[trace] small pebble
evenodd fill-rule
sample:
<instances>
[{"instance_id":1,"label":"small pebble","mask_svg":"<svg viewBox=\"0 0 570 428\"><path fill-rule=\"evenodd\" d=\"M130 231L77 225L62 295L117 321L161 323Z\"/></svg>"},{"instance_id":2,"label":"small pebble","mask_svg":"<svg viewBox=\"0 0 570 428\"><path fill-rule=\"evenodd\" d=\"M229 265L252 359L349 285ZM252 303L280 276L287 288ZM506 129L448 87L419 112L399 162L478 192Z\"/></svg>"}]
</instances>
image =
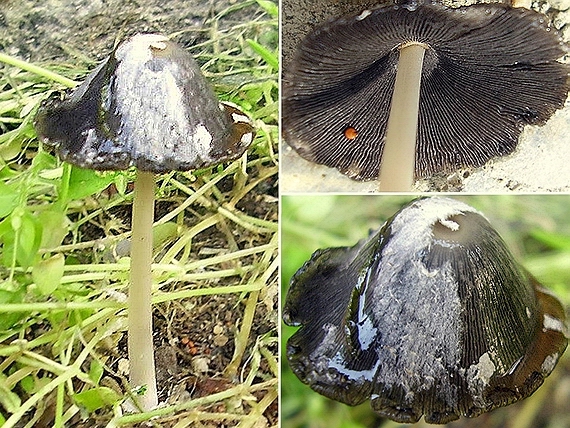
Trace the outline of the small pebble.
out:
<instances>
[{"instance_id":1,"label":"small pebble","mask_svg":"<svg viewBox=\"0 0 570 428\"><path fill-rule=\"evenodd\" d=\"M213 341L214 344L219 347L225 346L229 340L227 336L222 334L223 335L220 335L214 336Z\"/></svg>"},{"instance_id":2,"label":"small pebble","mask_svg":"<svg viewBox=\"0 0 570 428\"><path fill-rule=\"evenodd\" d=\"M198 375L206 373L209 371L209 359L206 357L196 357L192 359L192 369L194 373L194 374Z\"/></svg>"}]
</instances>

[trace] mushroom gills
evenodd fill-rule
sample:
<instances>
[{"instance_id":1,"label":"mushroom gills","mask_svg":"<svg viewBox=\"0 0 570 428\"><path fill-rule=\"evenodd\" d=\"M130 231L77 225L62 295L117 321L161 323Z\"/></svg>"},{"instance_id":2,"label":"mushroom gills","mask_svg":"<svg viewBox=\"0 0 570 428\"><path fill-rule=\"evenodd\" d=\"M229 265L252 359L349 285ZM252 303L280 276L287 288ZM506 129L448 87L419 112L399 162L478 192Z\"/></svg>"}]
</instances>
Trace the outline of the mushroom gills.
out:
<instances>
[{"instance_id":1,"label":"mushroom gills","mask_svg":"<svg viewBox=\"0 0 570 428\"><path fill-rule=\"evenodd\" d=\"M446 423L462 416L473 417L524 398L533 393L551 372L567 345L565 315L561 304L526 271L515 262L502 239L483 216L468 205L446 198L418 199L405 206L379 229L353 247L318 250L292 278L283 313L284 322L301 328L287 341L287 357L294 373L314 390L330 398L352 405L360 404L369 398L376 412L398 422L413 423L423 415L428 423Z\"/></svg>"},{"instance_id":2,"label":"mushroom gills","mask_svg":"<svg viewBox=\"0 0 570 428\"><path fill-rule=\"evenodd\" d=\"M416 153L407 162L414 162L413 178L420 178L469 166L478 167L495 157L507 155L515 150L520 133L527 124L540 125L565 104L569 88L569 65L558 61L569 50L545 16L534 11L493 3L450 8L438 4L405 2L398 5L376 7L357 14L342 16L316 27L300 44L291 62L284 70L282 119L284 140L305 159L334 168L356 180L374 180L378 178L388 143L388 125L392 118L389 106L394 105L396 74L400 72L400 49L404 46L425 46L418 108L408 109L408 114L393 130L413 134L404 140L416 146ZM349 139L337 128L347 123L359 132L357 138ZM401 138L397 136L392 141L397 147ZM398 172L399 166L395 165L396 172L386 172L387 177Z\"/></svg>"}]
</instances>

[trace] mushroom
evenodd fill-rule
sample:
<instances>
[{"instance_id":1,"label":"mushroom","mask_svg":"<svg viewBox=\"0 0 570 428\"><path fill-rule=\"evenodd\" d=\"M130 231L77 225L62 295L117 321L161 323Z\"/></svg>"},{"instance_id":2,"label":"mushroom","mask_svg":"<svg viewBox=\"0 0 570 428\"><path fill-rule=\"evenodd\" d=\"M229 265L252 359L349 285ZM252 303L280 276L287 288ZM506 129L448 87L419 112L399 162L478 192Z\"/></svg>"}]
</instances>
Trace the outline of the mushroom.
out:
<instances>
[{"instance_id":1,"label":"mushroom","mask_svg":"<svg viewBox=\"0 0 570 428\"><path fill-rule=\"evenodd\" d=\"M491 158L511 153L516 147L519 135L527 124L542 125L558 109L563 107L569 89L568 66L557 61L568 50L545 16L534 11L497 4L479 4L455 8L448 8L427 2L384 6L341 17L317 27L302 41L290 65L284 74L283 97L283 132L287 142L305 159L339 169L343 173L356 180L372 180L380 176L380 190L409 190L414 179L467 166L481 166Z\"/></svg>"},{"instance_id":2,"label":"mushroom","mask_svg":"<svg viewBox=\"0 0 570 428\"><path fill-rule=\"evenodd\" d=\"M84 83L64 98L55 93L43 103L37 113L35 126L40 140L57 148L61 159L84 168L100 170L123 170L133 166L137 167L132 216L131 272L128 305L128 348L130 367L130 382L133 389L144 387L137 399L142 410L148 410L158 405L152 337L151 277L152 248L152 227L154 215L154 174L174 170L188 170L206 167L239 157L252 141L254 133L249 119L234 106L219 102L191 55L165 36L154 34L138 34L120 44L105 61L88 76Z\"/></svg>"},{"instance_id":3,"label":"mushroom","mask_svg":"<svg viewBox=\"0 0 570 428\"><path fill-rule=\"evenodd\" d=\"M446 423L462 416L473 417L527 397L535 391L552 371L567 345L567 329L563 306L513 259L504 242L481 213L461 202L446 198L435 197L414 200L399 211L379 229L352 247L317 250L292 279L283 310L285 324L300 327L287 342L287 357L292 370L300 380L319 393L346 404L355 405L370 399L373 410L397 422L414 423L424 414L427 423Z\"/></svg>"}]
</instances>

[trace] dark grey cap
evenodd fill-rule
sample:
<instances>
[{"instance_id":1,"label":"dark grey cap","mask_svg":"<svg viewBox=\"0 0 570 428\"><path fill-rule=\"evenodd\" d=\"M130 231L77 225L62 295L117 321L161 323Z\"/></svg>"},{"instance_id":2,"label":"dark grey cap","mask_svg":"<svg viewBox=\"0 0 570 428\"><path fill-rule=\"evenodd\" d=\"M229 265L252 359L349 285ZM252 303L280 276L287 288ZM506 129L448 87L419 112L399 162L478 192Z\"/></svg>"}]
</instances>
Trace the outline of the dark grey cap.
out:
<instances>
[{"instance_id":1,"label":"dark grey cap","mask_svg":"<svg viewBox=\"0 0 570 428\"><path fill-rule=\"evenodd\" d=\"M354 246L318 250L292 278L283 310L284 323L300 327L287 343L287 357L293 372L314 390L332 399L356 406L370 398L373 410L400 423L415 423L423 414L427 423L446 423L462 416L473 417L524 398L532 394L552 371L567 345L564 307L514 260L504 242L483 215L464 203L446 198L428 198L413 201L401 209L380 229Z\"/></svg>"},{"instance_id":2,"label":"dark grey cap","mask_svg":"<svg viewBox=\"0 0 570 428\"><path fill-rule=\"evenodd\" d=\"M181 47L164 36L153 34L139 34L120 44L105 62L92 72L83 84L74 90L70 96L62 99L59 94L54 94L39 108L35 125L39 138L47 144L56 146L62 159L82 167L103 170L121 170L133 165L142 170L157 172L196 169L239 157L249 147L254 135L250 120L235 107L220 103L191 55Z\"/></svg>"},{"instance_id":3,"label":"dark grey cap","mask_svg":"<svg viewBox=\"0 0 570 428\"><path fill-rule=\"evenodd\" d=\"M421 86L416 165L416 176L420 177L465 166L480 166L493 157L511 153L516 147L519 135L526 124L543 124L555 111L563 106L569 89L568 65L556 61L569 51L545 16L534 11L497 4L481 4L457 8L448 8L433 4L381 7L338 18L317 28L304 39L284 75L283 92L283 128L285 139L303 158L338 169L356 180L377 179L383 147L400 46L408 41L427 44Z\"/></svg>"}]
</instances>

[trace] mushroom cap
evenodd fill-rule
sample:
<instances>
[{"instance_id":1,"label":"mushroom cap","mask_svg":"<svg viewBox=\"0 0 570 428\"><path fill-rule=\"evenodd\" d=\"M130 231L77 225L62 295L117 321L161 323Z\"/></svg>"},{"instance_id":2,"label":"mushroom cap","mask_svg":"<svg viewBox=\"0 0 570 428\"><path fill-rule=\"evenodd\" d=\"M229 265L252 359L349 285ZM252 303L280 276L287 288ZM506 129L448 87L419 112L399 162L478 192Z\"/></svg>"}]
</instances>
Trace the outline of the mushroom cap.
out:
<instances>
[{"instance_id":1,"label":"mushroom cap","mask_svg":"<svg viewBox=\"0 0 570 428\"><path fill-rule=\"evenodd\" d=\"M545 16L534 11L497 4L480 4L456 8L448 8L434 4L412 5L408 4L377 8L338 18L315 29L303 40L284 75L283 90L283 131L286 141L305 159L336 168L353 179L370 180L378 177L399 54L399 47L411 41L427 45L422 73L416 159L416 178L468 166L481 166L492 157L505 155L515 150L519 135L526 124L543 124L558 109L563 107L569 89L568 66L557 61L568 50ZM350 127L358 133L356 138L348 139L344 133Z\"/></svg>"},{"instance_id":2,"label":"mushroom cap","mask_svg":"<svg viewBox=\"0 0 570 428\"><path fill-rule=\"evenodd\" d=\"M63 98L56 92L44 102L38 111L35 125L39 138L47 144L56 146L62 159L82 167L100 170L123 170L133 165L142 170L154 172L197 169L239 157L252 141L254 133L249 118L232 105L220 103L192 57L187 51L164 36L155 34L138 34L117 46L110 56L88 76L86 80L67 97Z\"/></svg>"},{"instance_id":3,"label":"mushroom cap","mask_svg":"<svg viewBox=\"0 0 570 428\"><path fill-rule=\"evenodd\" d=\"M284 322L301 328L287 342L287 357L294 373L314 390L330 398L352 405L371 399L372 408L377 412L398 422L414 423L424 414L427 423L445 423L463 416L472 417L531 395L552 371L567 345L565 315L561 304L516 263L500 237L481 214L466 204L448 198L431 198L411 201L380 228L353 247L318 250L293 277L283 311Z\"/></svg>"}]
</instances>

